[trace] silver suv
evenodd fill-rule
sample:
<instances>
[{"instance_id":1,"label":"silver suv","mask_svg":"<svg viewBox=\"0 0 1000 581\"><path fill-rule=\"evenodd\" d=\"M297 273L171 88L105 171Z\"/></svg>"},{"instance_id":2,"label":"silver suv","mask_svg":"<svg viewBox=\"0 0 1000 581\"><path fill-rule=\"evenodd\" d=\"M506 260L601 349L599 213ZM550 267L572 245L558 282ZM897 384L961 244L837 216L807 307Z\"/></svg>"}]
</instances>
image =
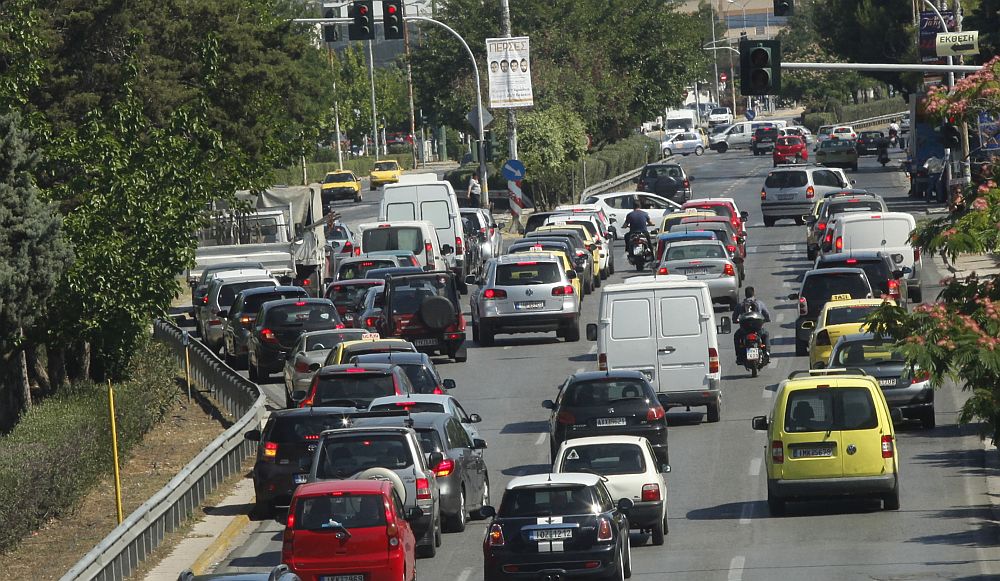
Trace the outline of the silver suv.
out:
<instances>
[{"instance_id":1,"label":"silver suv","mask_svg":"<svg viewBox=\"0 0 1000 581\"><path fill-rule=\"evenodd\" d=\"M772 226L780 219L794 219L799 226L805 223L803 216L810 213L815 200L822 198L826 193L838 191L850 187L853 182L848 179L843 169L818 166L779 166L768 173L761 191L761 207L764 225L768 227Z\"/></svg>"},{"instance_id":2,"label":"silver suv","mask_svg":"<svg viewBox=\"0 0 1000 581\"><path fill-rule=\"evenodd\" d=\"M489 262L482 286L471 295L471 311L474 340L487 347L493 343L496 333L555 332L569 343L580 339L580 297L575 289L580 287L572 282L578 277L574 270L565 270L562 262L557 256L547 253L521 253L504 256Z\"/></svg>"},{"instance_id":3,"label":"silver suv","mask_svg":"<svg viewBox=\"0 0 1000 581\"><path fill-rule=\"evenodd\" d=\"M335 479L380 479L392 482L405 507L419 507L424 515L412 522L418 555L432 558L441 542L441 523L439 509L439 486L431 466L437 466L443 459L441 452L433 452L424 457L416 431L400 423L413 424L406 413L384 412L352 414L351 426L323 432L316 447L306 481L310 482Z\"/></svg>"}]
</instances>

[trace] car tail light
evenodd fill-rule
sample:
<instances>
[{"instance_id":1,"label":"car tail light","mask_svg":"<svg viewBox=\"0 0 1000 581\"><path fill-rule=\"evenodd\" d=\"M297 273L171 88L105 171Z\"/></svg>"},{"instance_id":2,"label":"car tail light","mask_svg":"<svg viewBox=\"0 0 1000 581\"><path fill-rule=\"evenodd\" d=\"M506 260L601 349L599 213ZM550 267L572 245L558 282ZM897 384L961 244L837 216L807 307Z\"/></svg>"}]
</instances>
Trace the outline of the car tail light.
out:
<instances>
[{"instance_id":1,"label":"car tail light","mask_svg":"<svg viewBox=\"0 0 1000 581\"><path fill-rule=\"evenodd\" d=\"M804 316L808 314L808 303L806 297L800 297L798 305L799 309L799 315Z\"/></svg>"},{"instance_id":2,"label":"car tail light","mask_svg":"<svg viewBox=\"0 0 1000 581\"><path fill-rule=\"evenodd\" d=\"M833 235L832 231L828 231L824 239L824 245L829 245L832 243L832 239Z\"/></svg>"},{"instance_id":3,"label":"car tail light","mask_svg":"<svg viewBox=\"0 0 1000 581\"><path fill-rule=\"evenodd\" d=\"M817 336L815 344L818 345L830 345L831 343L830 337L828 331L824 329L819 332Z\"/></svg>"},{"instance_id":4,"label":"car tail light","mask_svg":"<svg viewBox=\"0 0 1000 581\"><path fill-rule=\"evenodd\" d=\"M655 483L651 483L643 485L641 493L641 499L643 502L658 501L661 499L659 485Z\"/></svg>"},{"instance_id":5,"label":"car tail light","mask_svg":"<svg viewBox=\"0 0 1000 581\"><path fill-rule=\"evenodd\" d=\"M427 478L416 478L416 496L417 500L428 500L432 499L430 490L429 481Z\"/></svg>"},{"instance_id":6,"label":"car tail light","mask_svg":"<svg viewBox=\"0 0 1000 581\"><path fill-rule=\"evenodd\" d=\"M920 259L921 254L920 253L920 249L918 248L914 248L913 251L913 256L914 262L918 262Z\"/></svg>"},{"instance_id":7,"label":"car tail light","mask_svg":"<svg viewBox=\"0 0 1000 581\"><path fill-rule=\"evenodd\" d=\"M456 254L464 254L464 243L462 237L456 236L455 242Z\"/></svg>"},{"instance_id":8,"label":"car tail light","mask_svg":"<svg viewBox=\"0 0 1000 581\"><path fill-rule=\"evenodd\" d=\"M493 524L490 528L488 536L488 542L490 546L497 547L504 546L505 541L501 525L497 524Z\"/></svg>"},{"instance_id":9,"label":"car tail light","mask_svg":"<svg viewBox=\"0 0 1000 581\"><path fill-rule=\"evenodd\" d=\"M751 341L756 341L758 337L759 336L755 333L750 333L747 335L747 339Z\"/></svg>"},{"instance_id":10,"label":"car tail light","mask_svg":"<svg viewBox=\"0 0 1000 581\"><path fill-rule=\"evenodd\" d=\"M294 366L295 371L299 373L305 373L309 371L309 364L306 362L301 360L297 360Z\"/></svg>"},{"instance_id":11,"label":"car tail light","mask_svg":"<svg viewBox=\"0 0 1000 581\"><path fill-rule=\"evenodd\" d=\"M655 405L657 406L650 407L647 412L646 419L648 421L655 421L661 419L665 417L665 412L664 408L660 405Z\"/></svg>"},{"instance_id":12,"label":"car tail light","mask_svg":"<svg viewBox=\"0 0 1000 581\"><path fill-rule=\"evenodd\" d=\"M202 303L203 305L207 305L209 300L207 295L206 295L202 297Z\"/></svg>"},{"instance_id":13,"label":"car tail light","mask_svg":"<svg viewBox=\"0 0 1000 581\"><path fill-rule=\"evenodd\" d=\"M814 198L815 194L815 190L814 190L813 186L808 186L806 190L806 199L810 199Z\"/></svg>"},{"instance_id":14,"label":"car tail light","mask_svg":"<svg viewBox=\"0 0 1000 581\"><path fill-rule=\"evenodd\" d=\"M668 269L665 267L660 267L657 272L657 274L662 275L668 275L669 273Z\"/></svg>"},{"instance_id":15,"label":"car tail light","mask_svg":"<svg viewBox=\"0 0 1000 581\"><path fill-rule=\"evenodd\" d=\"M367 317L365 320L365 325L368 327L374 327L376 323L376 318L374 317Z\"/></svg>"},{"instance_id":16,"label":"car tail light","mask_svg":"<svg viewBox=\"0 0 1000 581\"><path fill-rule=\"evenodd\" d=\"M881 442L882 458L893 458L894 452L893 435L883 435L881 438Z\"/></svg>"},{"instance_id":17,"label":"car tail light","mask_svg":"<svg viewBox=\"0 0 1000 581\"><path fill-rule=\"evenodd\" d=\"M689 180L685 179L683 183L684 188L686 189L690 188L690 184Z\"/></svg>"},{"instance_id":18,"label":"car tail light","mask_svg":"<svg viewBox=\"0 0 1000 581\"><path fill-rule=\"evenodd\" d=\"M888 292L889 296L900 301L901 297L899 286L899 282L893 278L888 281Z\"/></svg>"},{"instance_id":19,"label":"car tail light","mask_svg":"<svg viewBox=\"0 0 1000 581\"><path fill-rule=\"evenodd\" d=\"M773 464L783 464L784 459L783 442L780 440L774 440L771 444L771 456Z\"/></svg>"},{"instance_id":20,"label":"car tail light","mask_svg":"<svg viewBox=\"0 0 1000 581\"><path fill-rule=\"evenodd\" d=\"M395 549L401 546L398 534L398 525L390 520L394 515L390 516L390 511L386 510L386 517L387 523L386 532L389 548L390 550Z\"/></svg>"},{"instance_id":21,"label":"car tail light","mask_svg":"<svg viewBox=\"0 0 1000 581\"><path fill-rule=\"evenodd\" d=\"M767 195L765 190L763 188L760 193L760 199L763 200L761 201L766 200Z\"/></svg>"},{"instance_id":22,"label":"car tail light","mask_svg":"<svg viewBox=\"0 0 1000 581\"><path fill-rule=\"evenodd\" d=\"M599 523L597 534L597 542L607 542L613 540L613 535L611 523L606 517L601 517Z\"/></svg>"},{"instance_id":23,"label":"car tail light","mask_svg":"<svg viewBox=\"0 0 1000 581\"><path fill-rule=\"evenodd\" d=\"M222 320L220 319L210 319L208 322L209 325L220 325L222 324Z\"/></svg>"},{"instance_id":24,"label":"car tail light","mask_svg":"<svg viewBox=\"0 0 1000 581\"><path fill-rule=\"evenodd\" d=\"M734 254L736 252L737 248L735 245L727 245L726 247L727 249L730 254Z\"/></svg>"},{"instance_id":25,"label":"car tail light","mask_svg":"<svg viewBox=\"0 0 1000 581\"><path fill-rule=\"evenodd\" d=\"M361 248L359 247L354 247L353 252L353 253L355 256L359 256L361 253Z\"/></svg>"},{"instance_id":26,"label":"car tail light","mask_svg":"<svg viewBox=\"0 0 1000 581\"><path fill-rule=\"evenodd\" d=\"M566 425L570 425L575 424L576 420L575 416L571 412L565 411L561 411L557 413L556 419L558 423Z\"/></svg>"},{"instance_id":27,"label":"car tail light","mask_svg":"<svg viewBox=\"0 0 1000 581\"><path fill-rule=\"evenodd\" d=\"M286 528L289 530L293 530L295 525L295 507L293 506L289 508L286 523Z\"/></svg>"},{"instance_id":28,"label":"car tail light","mask_svg":"<svg viewBox=\"0 0 1000 581\"><path fill-rule=\"evenodd\" d=\"M500 289L486 289L483 294L485 299L507 299L507 291Z\"/></svg>"},{"instance_id":29,"label":"car tail light","mask_svg":"<svg viewBox=\"0 0 1000 581\"><path fill-rule=\"evenodd\" d=\"M727 276L735 276L735 271L732 264L728 263L724 265L724 275Z\"/></svg>"},{"instance_id":30,"label":"car tail light","mask_svg":"<svg viewBox=\"0 0 1000 581\"><path fill-rule=\"evenodd\" d=\"M608 370L607 361L607 357L605 353L600 353L598 356L598 360L599 370L604 371Z\"/></svg>"},{"instance_id":31,"label":"car tail light","mask_svg":"<svg viewBox=\"0 0 1000 581\"><path fill-rule=\"evenodd\" d=\"M433 244L429 241L425 241L425 256L426 264L429 266L434 264L433 257Z\"/></svg>"},{"instance_id":32,"label":"car tail light","mask_svg":"<svg viewBox=\"0 0 1000 581\"><path fill-rule=\"evenodd\" d=\"M718 352L716 348L711 347L708 349L709 359L709 373L718 373L720 370L720 363L719 356Z\"/></svg>"},{"instance_id":33,"label":"car tail light","mask_svg":"<svg viewBox=\"0 0 1000 581\"><path fill-rule=\"evenodd\" d=\"M843 249L843 239L840 235L836 238L835 245L835 249L839 251Z\"/></svg>"},{"instance_id":34,"label":"car tail light","mask_svg":"<svg viewBox=\"0 0 1000 581\"><path fill-rule=\"evenodd\" d=\"M267 328L263 328L260 332L260 336L262 341L269 343L277 343L277 337L271 329Z\"/></svg>"},{"instance_id":35,"label":"car tail light","mask_svg":"<svg viewBox=\"0 0 1000 581\"><path fill-rule=\"evenodd\" d=\"M264 447L263 456L265 460L272 460L272 461L276 458L278 450L278 444L273 442L265 442Z\"/></svg>"},{"instance_id":36,"label":"car tail light","mask_svg":"<svg viewBox=\"0 0 1000 581\"><path fill-rule=\"evenodd\" d=\"M827 224L824 222L818 222L816 226L818 231L824 231L826 228Z\"/></svg>"},{"instance_id":37,"label":"car tail light","mask_svg":"<svg viewBox=\"0 0 1000 581\"><path fill-rule=\"evenodd\" d=\"M454 460L449 458L445 458L436 466L432 469L437 477L445 477L450 475L454 470L455 464Z\"/></svg>"},{"instance_id":38,"label":"car tail light","mask_svg":"<svg viewBox=\"0 0 1000 581\"><path fill-rule=\"evenodd\" d=\"M564 286L558 286L553 288L551 292L552 296L566 296L574 294L574 287L571 285L566 285Z\"/></svg>"},{"instance_id":39,"label":"car tail light","mask_svg":"<svg viewBox=\"0 0 1000 581\"><path fill-rule=\"evenodd\" d=\"M240 317L239 321L241 325L245 326L249 325L252 321L251 322L251 317L247 315L244 315Z\"/></svg>"},{"instance_id":40,"label":"car tail light","mask_svg":"<svg viewBox=\"0 0 1000 581\"><path fill-rule=\"evenodd\" d=\"M350 254L353 250L354 247L352 243L348 241L344 245L341 252Z\"/></svg>"},{"instance_id":41,"label":"car tail light","mask_svg":"<svg viewBox=\"0 0 1000 581\"><path fill-rule=\"evenodd\" d=\"M926 371L918 371L913 375L912 383L921 383L929 380L931 376L930 372Z\"/></svg>"}]
</instances>

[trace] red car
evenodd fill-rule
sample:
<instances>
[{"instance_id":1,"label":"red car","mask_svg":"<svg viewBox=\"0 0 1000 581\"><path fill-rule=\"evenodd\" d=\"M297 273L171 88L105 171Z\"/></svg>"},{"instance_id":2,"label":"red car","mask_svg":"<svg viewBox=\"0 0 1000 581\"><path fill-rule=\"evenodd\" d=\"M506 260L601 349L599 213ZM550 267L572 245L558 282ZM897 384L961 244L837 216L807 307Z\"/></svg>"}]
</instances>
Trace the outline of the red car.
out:
<instances>
[{"instance_id":1,"label":"red car","mask_svg":"<svg viewBox=\"0 0 1000 581\"><path fill-rule=\"evenodd\" d=\"M796 163L808 162L808 149L806 144L802 137L798 136L782 136L777 139L772 155L774 168L779 164Z\"/></svg>"},{"instance_id":2,"label":"red car","mask_svg":"<svg viewBox=\"0 0 1000 581\"><path fill-rule=\"evenodd\" d=\"M735 232L745 237L747 234L744 222L744 215L737 211L735 204L731 201L727 199L709 199L692 200L687 202L682 205L682 210L688 209L692 209L712 212L719 216L727 216Z\"/></svg>"},{"instance_id":3,"label":"red car","mask_svg":"<svg viewBox=\"0 0 1000 581\"><path fill-rule=\"evenodd\" d=\"M367 581L411 581L415 580L415 539L409 522L421 516L422 510L416 507L405 509L391 482L380 480L333 480L303 484L296 489L289 508L287 523L283 535L281 560L304 581L319 581L323 579L363 579Z\"/></svg>"}]
</instances>

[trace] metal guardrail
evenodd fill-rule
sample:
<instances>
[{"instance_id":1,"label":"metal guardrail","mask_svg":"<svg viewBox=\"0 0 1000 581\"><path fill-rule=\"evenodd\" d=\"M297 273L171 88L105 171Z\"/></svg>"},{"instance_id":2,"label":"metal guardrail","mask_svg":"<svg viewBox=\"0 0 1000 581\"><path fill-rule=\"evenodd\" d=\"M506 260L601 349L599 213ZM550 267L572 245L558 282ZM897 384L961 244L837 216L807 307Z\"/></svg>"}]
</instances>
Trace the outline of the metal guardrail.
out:
<instances>
[{"instance_id":1,"label":"metal guardrail","mask_svg":"<svg viewBox=\"0 0 1000 581\"><path fill-rule=\"evenodd\" d=\"M580 193L580 201L592 195L614 191L618 191L622 185L630 182L635 178L639 176L644 166L643 166L587 187ZM674 156L671 155L658 160L662 162L672 160Z\"/></svg>"},{"instance_id":2,"label":"metal guardrail","mask_svg":"<svg viewBox=\"0 0 1000 581\"><path fill-rule=\"evenodd\" d=\"M208 445L159 491L134 511L62 577L61 581L90 580L121 581L129 575L160 545L167 534L179 528L207 496L227 478L240 470L244 460L254 453L255 445L243 438L246 431L258 426L263 415L266 398L256 385L238 374L198 341L190 341L186 333L168 321L158 320L154 323L153 336L169 345L181 370L185 362L185 347L189 349L192 382L204 391L209 391L226 411L239 418L232 426Z\"/></svg>"},{"instance_id":3,"label":"metal guardrail","mask_svg":"<svg viewBox=\"0 0 1000 581\"><path fill-rule=\"evenodd\" d=\"M908 111L901 112L874 117L859 120L840 123L837 125L849 125L856 129L884 125L894 120L900 120L908 114Z\"/></svg>"}]
</instances>

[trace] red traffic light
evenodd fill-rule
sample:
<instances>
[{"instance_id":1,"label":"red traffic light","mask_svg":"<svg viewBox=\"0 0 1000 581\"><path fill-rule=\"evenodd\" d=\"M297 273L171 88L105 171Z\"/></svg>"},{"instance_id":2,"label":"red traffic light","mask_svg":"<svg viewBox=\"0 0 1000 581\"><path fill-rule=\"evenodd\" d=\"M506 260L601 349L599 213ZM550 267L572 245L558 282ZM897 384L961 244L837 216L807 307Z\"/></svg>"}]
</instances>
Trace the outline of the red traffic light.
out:
<instances>
[{"instance_id":1,"label":"red traffic light","mask_svg":"<svg viewBox=\"0 0 1000 581\"><path fill-rule=\"evenodd\" d=\"M397 7L394 5L388 5L387 10L388 14L393 15L397 12Z\"/></svg>"},{"instance_id":2,"label":"red traffic light","mask_svg":"<svg viewBox=\"0 0 1000 581\"><path fill-rule=\"evenodd\" d=\"M362 16L366 15L368 13L368 9L367 6L363 5L359 5L357 8L359 15Z\"/></svg>"}]
</instances>

